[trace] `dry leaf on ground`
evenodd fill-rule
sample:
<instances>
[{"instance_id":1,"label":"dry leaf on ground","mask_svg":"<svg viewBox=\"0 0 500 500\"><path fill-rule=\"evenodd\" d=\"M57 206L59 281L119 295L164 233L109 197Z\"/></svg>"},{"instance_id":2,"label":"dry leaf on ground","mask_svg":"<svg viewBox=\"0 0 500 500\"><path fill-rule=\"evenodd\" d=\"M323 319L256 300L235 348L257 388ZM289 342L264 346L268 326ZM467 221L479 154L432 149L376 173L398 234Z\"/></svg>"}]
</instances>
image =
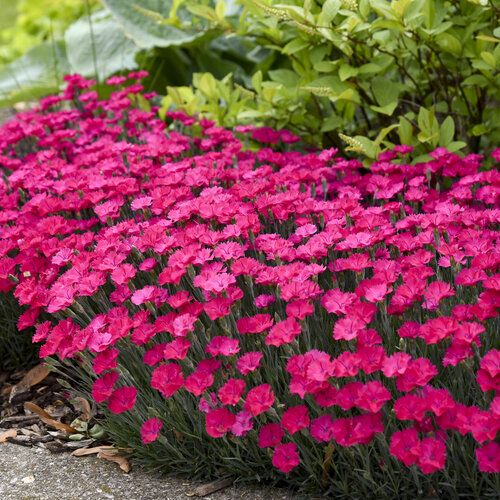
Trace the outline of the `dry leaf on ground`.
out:
<instances>
[{"instance_id":1,"label":"dry leaf on ground","mask_svg":"<svg viewBox=\"0 0 500 500\"><path fill-rule=\"evenodd\" d=\"M22 379L17 385L28 386L26 387L30 388L40 383L48 376L50 372L48 368L45 364L39 364L27 372Z\"/></svg>"},{"instance_id":2,"label":"dry leaf on ground","mask_svg":"<svg viewBox=\"0 0 500 500\"><path fill-rule=\"evenodd\" d=\"M0 394L3 396L5 396L9 395L12 390L14 386L9 384L5 384L0 390Z\"/></svg>"},{"instance_id":3,"label":"dry leaf on ground","mask_svg":"<svg viewBox=\"0 0 500 500\"><path fill-rule=\"evenodd\" d=\"M123 456L118 454L112 453L106 451L102 451L97 454L97 457L108 461L113 462L118 464L121 470L122 470L126 473L130 472L131 468L129 461Z\"/></svg>"},{"instance_id":4,"label":"dry leaf on ground","mask_svg":"<svg viewBox=\"0 0 500 500\"><path fill-rule=\"evenodd\" d=\"M198 486L193 490L186 493L187 496L193 496L202 497L207 496L219 490L227 488L233 484L235 478L220 478L222 479L215 480L209 483L203 484Z\"/></svg>"},{"instance_id":5,"label":"dry leaf on ground","mask_svg":"<svg viewBox=\"0 0 500 500\"><path fill-rule=\"evenodd\" d=\"M2 433L0 433L0 443L4 443L8 441L9 438L15 438L17 435L17 430L15 429L10 429Z\"/></svg>"},{"instance_id":6,"label":"dry leaf on ground","mask_svg":"<svg viewBox=\"0 0 500 500\"><path fill-rule=\"evenodd\" d=\"M27 372L20 381L11 388L10 393L9 402L13 402L12 401L16 395L29 391L32 387L42 382L49 374L49 369L43 364L39 364Z\"/></svg>"},{"instance_id":7,"label":"dry leaf on ground","mask_svg":"<svg viewBox=\"0 0 500 500\"><path fill-rule=\"evenodd\" d=\"M56 420L48 413L37 405L30 402L24 404L25 411L26 409L38 415L41 420L46 424L54 428L65 432L69 434L77 433L77 430L76 430L67 424L60 422Z\"/></svg>"},{"instance_id":8,"label":"dry leaf on ground","mask_svg":"<svg viewBox=\"0 0 500 500\"><path fill-rule=\"evenodd\" d=\"M84 448L78 449L72 452L71 455L78 457L91 455L92 454L97 454L101 452L103 452L112 453L115 449L111 446L96 446L98 447L88 448Z\"/></svg>"},{"instance_id":9,"label":"dry leaf on ground","mask_svg":"<svg viewBox=\"0 0 500 500\"><path fill-rule=\"evenodd\" d=\"M92 418L93 414L91 405L88 400L87 400L82 397L75 397L71 402L76 411L81 412L80 419L87 422Z\"/></svg>"}]
</instances>

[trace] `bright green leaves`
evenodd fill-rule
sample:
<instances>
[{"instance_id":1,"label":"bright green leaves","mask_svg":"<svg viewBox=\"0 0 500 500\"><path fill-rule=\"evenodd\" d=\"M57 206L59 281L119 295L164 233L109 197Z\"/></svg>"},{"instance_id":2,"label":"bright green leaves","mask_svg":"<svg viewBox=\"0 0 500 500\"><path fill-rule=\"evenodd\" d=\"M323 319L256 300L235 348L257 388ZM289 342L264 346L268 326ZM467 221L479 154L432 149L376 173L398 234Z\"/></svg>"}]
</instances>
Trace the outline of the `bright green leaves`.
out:
<instances>
[{"instance_id":1,"label":"bright green leaves","mask_svg":"<svg viewBox=\"0 0 500 500\"><path fill-rule=\"evenodd\" d=\"M451 116L448 116L442 123L440 127L439 136L439 142L438 140L439 145L444 146L448 145L453 141L455 133L455 125L453 120Z\"/></svg>"},{"instance_id":2,"label":"bright green leaves","mask_svg":"<svg viewBox=\"0 0 500 500\"><path fill-rule=\"evenodd\" d=\"M110 74L118 71L137 67L135 56L139 49L131 39L127 37L121 27L110 14L104 11L100 11L89 17L84 17L72 24L65 34L65 39L68 57L72 70L88 77L97 75L101 80Z\"/></svg>"},{"instance_id":3,"label":"bright green leaves","mask_svg":"<svg viewBox=\"0 0 500 500\"><path fill-rule=\"evenodd\" d=\"M328 27L334 19L338 13L342 5L341 0L326 0L324 3L320 13L317 19L318 26L323 27Z\"/></svg>"},{"instance_id":4,"label":"bright green leaves","mask_svg":"<svg viewBox=\"0 0 500 500\"><path fill-rule=\"evenodd\" d=\"M395 83L387 78L381 77L377 77L372 80L371 87L374 96L378 106L370 106L371 109L379 113L391 116L398 105L398 100L401 88L401 84Z\"/></svg>"},{"instance_id":5,"label":"bright green leaves","mask_svg":"<svg viewBox=\"0 0 500 500\"><path fill-rule=\"evenodd\" d=\"M361 0L354 2L339 0L318 0L306 2L277 0L242 1L248 6L249 15L245 20L249 33L269 42L268 48L277 55L271 71L284 69L294 71L298 77L299 97L306 100L308 112L316 115L322 123L320 131L312 130L318 139L331 140L333 132L356 138L371 155L377 149L371 146L381 130L398 125L388 130L379 148L399 140L412 145L423 153L439 145L455 148L463 147L464 142L459 142L474 133L479 140L472 141L475 149L500 142L500 128L498 107L500 52L500 32L495 10L489 5L464 1L450 2L443 0ZM273 84L273 91L288 95L297 88L296 79L287 74L286 80L281 77L277 88L277 77L263 71L261 86L267 80ZM276 99L281 104L288 101Z\"/></svg>"},{"instance_id":6,"label":"bright green leaves","mask_svg":"<svg viewBox=\"0 0 500 500\"><path fill-rule=\"evenodd\" d=\"M175 20L181 19L182 27L180 28L171 23L172 18L169 18L172 6L172 0L103 0L103 2L123 28L128 36L141 48L145 48L178 46L193 42L206 34L207 26L199 20L196 24L196 19L186 10L178 11L180 4L176 6Z\"/></svg>"},{"instance_id":7,"label":"bright green leaves","mask_svg":"<svg viewBox=\"0 0 500 500\"><path fill-rule=\"evenodd\" d=\"M0 105L6 106L22 100L33 100L58 89L59 82L63 75L69 71L69 67L63 42L46 42L31 49L23 56L0 69Z\"/></svg>"},{"instance_id":8,"label":"bright green leaves","mask_svg":"<svg viewBox=\"0 0 500 500\"><path fill-rule=\"evenodd\" d=\"M343 134L339 134L340 138L347 144L346 151L351 151L363 155L370 160L375 160L382 151L383 150L382 145L387 135L395 129L399 128L399 124L394 124L382 129L374 140L370 140L369 138L362 136L349 137ZM391 142L386 145L390 146Z\"/></svg>"},{"instance_id":9,"label":"bright green leaves","mask_svg":"<svg viewBox=\"0 0 500 500\"><path fill-rule=\"evenodd\" d=\"M400 118L398 132L399 139L402 144L417 146L421 144L427 145L429 150L433 149L439 146L444 147L451 151L456 151L466 146L466 143L462 141L455 141L455 137L456 133L454 120L451 116L447 116L441 123L438 122L435 111L432 109L420 108L418 115L412 113Z\"/></svg>"},{"instance_id":10,"label":"bright green leaves","mask_svg":"<svg viewBox=\"0 0 500 500\"><path fill-rule=\"evenodd\" d=\"M440 129L439 128L439 124L435 116L435 112L433 110L429 110L422 107L419 111L417 121L420 131L417 137L420 142L424 143L428 143L433 146L437 145L439 138Z\"/></svg>"},{"instance_id":11,"label":"bright green leaves","mask_svg":"<svg viewBox=\"0 0 500 500\"><path fill-rule=\"evenodd\" d=\"M438 45L443 52L446 52L458 57L462 54L463 47L462 43L454 36L449 33L445 32L437 35L435 40Z\"/></svg>"},{"instance_id":12,"label":"bright green leaves","mask_svg":"<svg viewBox=\"0 0 500 500\"><path fill-rule=\"evenodd\" d=\"M233 33L231 23L242 10L233 0L104 0L102 4L95 0L22 0L22 5L33 4L38 17L29 24L54 23L55 28L59 26L58 20L64 19L63 28L43 37L52 40L33 49L22 58L3 68L0 74L0 98L9 104L21 99L30 100L58 89L62 83L62 74L69 72L78 72L85 76L102 80L115 73L141 67L148 70L151 76L147 83L156 91L163 92L166 85L191 83L192 73L199 71L209 71L215 76L221 78L231 72L249 84L252 72L270 55L268 51ZM48 13L44 11L49 3L52 10ZM94 3L101 10L93 9ZM64 9L70 12L66 17ZM23 20L27 16L23 10Z\"/></svg>"}]
</instances>

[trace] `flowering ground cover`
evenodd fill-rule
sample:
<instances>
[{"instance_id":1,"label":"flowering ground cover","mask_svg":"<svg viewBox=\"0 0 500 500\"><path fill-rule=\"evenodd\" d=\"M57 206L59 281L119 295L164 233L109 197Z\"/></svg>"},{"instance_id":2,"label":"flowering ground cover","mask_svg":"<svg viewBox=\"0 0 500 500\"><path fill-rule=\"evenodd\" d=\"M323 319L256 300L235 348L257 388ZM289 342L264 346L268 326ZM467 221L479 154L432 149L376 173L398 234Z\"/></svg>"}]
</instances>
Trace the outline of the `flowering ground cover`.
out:
<instances>
[{"instance_id":1,"label":"flowering ground cover","mask_svg":"<svg viewBox=\"0 0 500 500\"><path fill-rule=\"evenodd\" d=\"M157 118L150 94L141 97L140 72L108 81L114 90L108 99L100 100L90 81L71 75L64 94L43 99L37 109L20 114L0 130L0 221L0 290L13 294L25 309L18 322L19 330L34 326L41 357L53 364L76 366L83 380L90 376L92 398L106 409L108 429L118 442L132 446L138 459L155 468L209 477L229 473L243 477L280 478L304 490L327 491L341 498L432 495L494 498L500 489L500 347L498 314L500 282L498 240L500 172L490 167L500 160L499 149L489 159L473 154L462 157L437 148L428 162L411 165L411 147L400 146L382 154L367 171L358 160L342 158L336 149L300 152L294 145L300 139L287 131L239 127L232 131L170 111L166 123Z\"/></svg>"}]
</instances>

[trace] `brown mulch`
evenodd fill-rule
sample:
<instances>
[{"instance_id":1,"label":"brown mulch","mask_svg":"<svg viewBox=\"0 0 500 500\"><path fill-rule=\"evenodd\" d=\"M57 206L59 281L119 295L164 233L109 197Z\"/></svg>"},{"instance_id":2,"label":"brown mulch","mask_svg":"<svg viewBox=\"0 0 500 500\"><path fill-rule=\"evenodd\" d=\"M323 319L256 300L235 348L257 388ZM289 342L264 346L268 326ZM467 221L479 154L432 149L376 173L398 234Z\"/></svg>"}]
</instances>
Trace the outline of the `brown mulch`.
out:
<instances>
[{"instance_id":1,"label":"brown mulch","mask_svg":"<svg viewBox=\"0 0 500 500\"><path fill-rule=\"evenodd\" d=\"M36 446L47 449L52 452L72 451L94 445L97 440L71 427L71 423L77 420L89 423L94 417L90 403L80 398L70 403L68 391L61 386L55 375L50 373L42 363L27 372L5 373L0 373L0 442L8 442L29 447Z\"/></svg>"}]
</instances>

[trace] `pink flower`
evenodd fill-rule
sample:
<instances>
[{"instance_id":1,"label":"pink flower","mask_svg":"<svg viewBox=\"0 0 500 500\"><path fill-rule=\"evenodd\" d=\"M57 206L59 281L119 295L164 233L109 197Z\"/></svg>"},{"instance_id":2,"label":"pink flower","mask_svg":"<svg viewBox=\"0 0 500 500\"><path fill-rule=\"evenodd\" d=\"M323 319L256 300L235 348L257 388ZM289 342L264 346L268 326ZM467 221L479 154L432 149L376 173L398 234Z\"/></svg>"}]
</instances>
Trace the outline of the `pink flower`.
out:
<instances>
[{"instance_id":1,"label":"pink flower","mask_svg":"<svg viewBox=\"0 0 500 500\"><path fill-rule=\"evenodd\" d=\"M492 441L476 449L475 453L479 467L479 470L482 472L495 474L500 473L500 445L493 441Z\"/></svg>"},{"instance_id":2,"label":"pink flower","mask_svg":"<svg viewBox=\"0 0 500 500\"><path fill-rule=\"evenodd\" d=\"M275 448L272 459L272 462L275 467L284 473L288 473L300 464L300 458L297 449L296 445L293 443L287 443L285 444L280 444Z\"/></svg>"},{"instance_id":3,"label":"pink flower","mask_svg":"<svg viewBox=\"0 0 500 500\"><path fill-rule=\"evenodd\" d=\"M156 344L144 354L143 360L145 364L149 366L153 366L157 364L164 359L164 354L165 344Z\"/></svg>"},{"instance_id":4,"label":"pink flower","mask_svg":"<svg viewBox=\"0 0 500 500\"><path fill-rule=\"evenodd\" d=\"M246 396L244 406L245 410L249 411L254 417L269 410L273 404L275 399L274 394L269 384L262 384L256 387L255 387L248 392Z\"/></svg>"},{"instance_id":5,"label":"pink flower","mask_svg":"<svg viewBox=\"0 0 500 500\"><path fill-rule=\"evenodd\" d=\"M108 408L112 413L116 414L120 414L133 408L135 404L137 396L137 389L134 387L121 387L121 388L114 390L109 399L108 404Z\"/></svg>"},{"instance_id":6,"label":"pink flower","mask_svg":"<svg viewBox=\"0 0 500 500\"><path fill-rule=\"evenodd\" d=\"M184 337L194 330L194 325L197 320L197 316L187 313L176 316L172 323L171 333L176 337Z\"/></svg>"},{"instance_id":7,"label":"pink flower","mask_svg":"<svg viewBox=\"0 0 500 500\"><path fill-rule=\"evenodd\" d=\"M422 421L428 408L428 405L425 399L415 394L408 394L398 398L395 402L393 407L396 417L400 420L409 420Z\"/></svg>"},{"instance_id":8,"label":"pink flower","mask_svg":"<svg viewBox=\"0 0 500 500\"><path fill-rule=\"evenodd\" d=\"M420 454L417 463L423 473L428 474L444 469L446 458L446 444L440 439L428 437L422 440L420 446Z\"/></svg>"},{"instance_id":9,"label":"pink flower","mask_svg":"<svg viewBox=\"0 0 500 500\"><path fill-rule=\"evenodd\" d=\"M333 331L333 338L336 340L346 340L348 341L356 338L358 333L365 327L366 323L362 320L356 317L351 316L347 316L336 321Z\"/></svg>"},{"instance_id":10,"label":"pink flower","mask_svg":"<svg viewBox=\"0 0 500 500\"><path fill-rule=\"evenodd\" d=\"M187 377L184 382L184 386L187 391L195 395L195 396L199 396L212 386L214 381L214 377L211 373L207 373L203 371L196 370Z\"/></svg>"},{"instance_id":11,"label":"pink flower","mask_svg":"<svg viewBox=\"0 0 500 500\"><path fill-rule=\"evenodd\" d=\"M301 332L301 327L295 318L288 318L275 324L270 330L269 334L266 336L265 343L273 346L278 347L284 344L292 342Z\"/></svg>"},{"instance_id":12,"label":"pink flower","mask_svg":"<svg viewBox=\"0 0 500 500\"><path fill-rule=\"evenodd\" d=\"M284 435L284 433L279 424L274 423L270 423L265 425L260 429L259 433L258 442L258 446L261 448L274 447L278 445L281 441Z\"/></svg>"},{"instance_id":13,"label":"pink flower","mask_svg":"<svg viewBox=\"0 0 500 500\"><path fill-rule=\"evenodd\" d=\"M174 363L168 363L170 364L161 365L152 372L151 383L151 387L158 390L167 398L171 397L176 392L184 385L184 380L181 368L180 366Z\"/></svg>"},{"instance_id":14,"label":"pink flower","mask_svg":"<svg viewBox=\"0 0 500 500\"><path fill-rule=\"evenodd\" d=\"M308 410L305 405L301 405L289 408L283 413L281 420L281 424L284 429L292 435L301 430L309 427L310 421Z\"/></svg>"},{"instance_id":15,"label":"pink flower","mask_svg":"<svg viewBox=\"0 0 500 500\"><path fill-rule=\"evenodd\" d=\"M98 375L107 370L115 369L117 365L117 358L119 354L118 349L110 348L97 354L92 363L94 372Z\"/></svg>"},{"instance_id":16,"label":"pink flower","mask_svg":"<svg viewBox=\"0 0 500 500\"><path fill-rule=\"evenodd\" d=\"M141 434L141 439L144 444L148 444L158 439L160 432L163 427L163 423L160 419L156 418L151 418L146 421L142 424L140 432Z\"/></svg>"},{"instance_id":17,"label":"pink flower","mask_svg":"<svg viewBox=\"0 0 500 500\"><path fill-rule=\"evenodd\" d=\"M270 328L273 324L273 320L269 314L258 314L252 317L247 317L237 320L237 326L239 333L243 334L250 333L261 333L266 330Z\"/></svg>"},{"instance_id":18,"label":"pink flower","mask_svg":"<svg viewBox=\"0 0 500 500\"><path fill-rule=\"evenodd\" d=\"M142 196L142 197L135 198L131 204L131 209L135 211L143 209L152 205L153 199L149 196Z\"/></svg>"},{"instance_id":19,"label":"pink flower","mask_svg":"<svg viewBox=\"0 0 500 500\"><path fill-rule=\"evenodd\" d=\"M204 304L204 310L207 315L211 320L215 320L222 317L227 316L230 312L232 303L232 299L222 297L218 297L209 301Z\"/></svg>"},{"instance_id":20,"label":"pink flower","mask_svg":"<svg viewBox=\"0 0 500 500\"><path fill-rule=\"evenodd\" d=\"M274 295L266 294L262 294L256 297L255 298L255 304L257 308L264 308L274 303L276 299Z\"/></svg>"},{"instance_id":21,"label":"pink flower","mask_svg":"<svg viewBox=\"0 0 500 500\"><path fill-rule=\"evenodd\" d=\"M162 345L163 349L163 353L164 359L169 360L169 359L180 360L185 359L191 345L191 343L187 338L179 337L170 342Z\"/></svg>"},{"instance_id":22,"label":"pink flower","mask_svg":"<svg viewBox=\"0 0 500 500\"><path fill-rule=\"evenodd\" d=\"M193 279L193 284L198 287L208 292L220 293L225 290L231 285L237 282L233 275L224 272L220 273L209 271L202 271L202 273Z\"/></svg>"},{"instance_id":23,"label":"pink flower","mask_svg":"<svg viewBox=\"0 0 500 500\"><path fill-rule=\"evenodd\" d=\"M397 431L392 435L390 443L390 450L391 454L407 466L417 463L420 456L420 442L417 431L413 428Z\"/></svg>"},{"instance_id":24,"label":"pink flower","mask_svg":"<svg viewBox=\"0 0 500 500\"><path fill-rule=\"evenodd\" d=\"M111 372L108 372L94 382L92 388L92 396L94 400L98 403L104 402L106 400L110 397L113 391L113 388L119 378L119 374L116 370Z\"/></svg>"},{"instance_id":25,"label":"pink flower","mask_svg":"<svg viewBox=\"0 0 500 500\"><path fill-rule=\"evenodd\" d=\"M286 313L288 316L297 318L299 320L303 320L314 312L314 307L310 301L304 300L296 300L298 301L289 302L286 307Z\"/></svg>"},{"instance_id":26,"label":"pink flower","mask_svg":"<svg viewBox=\"0 0 500 500\"><path fill-rule=\"evenodd\" d=\"M380 413L371 413L357 416L350 418L340 418L334 421L332 425L333 429L333 438L342 446L348 447L360 444L368 444L373 438L375 434L383 432L384 429Z\"/></svg>"},{"instance_id":27,"label":"pink flower","mask_svg":"<svg viewBox=\"0 0 500 500\"><path fill-rule=\"evenodd\" d=\"M146 302L153 301L156 295L156 290L157 290L155 286L148 285L143 288L135 291L132 295L131 302L136 305L140 305Z\"/></svg>"},{"instance_id":28,"label":"pink flower","mask_svg":"<svg viewBox=\"0 0 500 500\"><path fill-rule=\"evenodd\" d=\"M253 427L252 415L248 411L242 410L236 414L235 421L231 428L231 432L237 437L241 437L247 434Z\"/></svg>"},{"instance_id":29,"label":"pink flower","mask_svg":"<svg viewBox=\"0 0 500 500\"><path fill-rule=\"evenodd\" d=\"M247 375L249 373L254 371L258 368L263 357L263 354L259 352L248 352L239 358L236 363L238 371L243 375Z\"/></svg>"},{"instance_id":30,"label":"pink flower","mask_svg":"<svg viewBox=\"0 0 500 500\"><path fill-rule=\"evenodd\" d=\"M245 388L245 382L240 379L230 379L219 389L218 394L219 399L223 405L236 405L239 401Z\"/></svg>"},{"instance_id":31,"label":"pink flower","mask_svg":"<svg viewBox=\"0 0 500 500\"><path fill-rule=\"evenodd\" d=\"M384 404L392 399L390 392L378 381L371 381L363 385L358 392L356 403L357 407L372 413L376 413L380 411Z\"/></svg>"},{"instance_id":32,"label":"pink flower","mask_svg":"<svg viewBox=\"0 0 500 500\"><path fill-rule=\"evenodd\" d=\"M213 356L221 355L224 356L232 356L238 353L240 349L238 340L229 338L224 336L216 336L208 343L205 349L207 353Z\"/></svg>"},{"instance_id":33,"label":"pink flower","mask_svg":"<svg viewBox=\"0 0 500 500\"><path fill-rule=\"evenodd\" d=\"M218 408L208 412L206 415L205 420L206 431L208 435L212 437L217 438L224 436L232 427L235 423L235 415L225 408Z\"/></svg>"},{"instance_id":34,"label":"pink flower","mask_svg":"<svg viewBox=\"0 0 500 500\"><path fill-rule=\"evenodd\" d=\"M426 385L438 372L436 367L426 358L418 358L411 361L404 373L398 376L396 380L396 385L398 390L405 392L409 391L416 387Z\"/></svg>"},{"instance_id":35,"label":"pink flower","mask_svg":"<svg viewBox=\"0 0 500 500\"><path fill-rule=\"evenodd\" d=\"M402 352L398 352L390 356L385 358L382 369L383 373L386 377L393 377L398 375L402 375L406 370L412 358L409 354Z\"/></svg>"},{"instance_id":36,"label":"pink flower","mask_svg":"<svg viewBox=\"0 0 500 500\"><path fill-rule=\"evenodd\" d=\"M424 300L423 307L430 310L436 310L439 306L439 302L444 298L454 296L455 292L449 284L441 281L435 281L429 285L424 293Z\"/></svg>"},{"instance_id":37,"label":"pink flower","mask_svg":"<svg viewBox=\"0 0 500 500\"><path fill-rule=\"evenodd\" d=\"M500 350L496 349L492 349L484 355L480 362L480 369L486 371L490 377L494 378L500 376Z\"/></svg>"},{"instance_id":38,"label":"pink flower","mask_svg":"<svg viewBox=\"0 0 500 500\"><path fill-rule=\"evenodd\" d=\"M333 289L326 292L322 298L321 303L326 310L330 313L338 314L345 314L348 306L352 305L357 298L355 293L345 293L338 289Z\"/></svg>"},{"instance_id":39,"label":"pink flower","mask_svg":"<svg viewBox=\"0 0 500 500\"><path fill-rule=\"evenodd\" d=\"M321 442L328 442L332 440L334 436L333 425L334 421L330 415L326 414L317 418L312 421L310 431L311 435L316 441Z\"/></svg>"}]
</instances>

